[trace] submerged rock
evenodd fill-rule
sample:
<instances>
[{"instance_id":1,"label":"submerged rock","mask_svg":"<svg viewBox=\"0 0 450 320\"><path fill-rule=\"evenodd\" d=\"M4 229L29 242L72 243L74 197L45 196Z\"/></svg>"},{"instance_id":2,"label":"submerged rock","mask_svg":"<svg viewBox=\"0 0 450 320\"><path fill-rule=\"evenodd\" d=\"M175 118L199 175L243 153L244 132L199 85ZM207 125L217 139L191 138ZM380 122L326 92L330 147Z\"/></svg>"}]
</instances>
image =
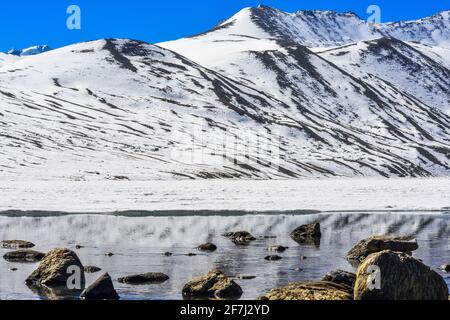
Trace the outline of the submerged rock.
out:
<instances>
[{"instance_id":1,"label":"submerged rock","mask_svg":"<svg viewBox=\"0 0 450 320\"><path fill-rule=\"evenodd\" d=\"M102 270L101 268L94 266L84 266L84 271L87 273L96 273Z\"/></svg>"},{"instance_id":2,"label":"submerged rock","mask_svg":"<svg viewBox=\"0 0 450 320\"><path fill-rule=\"evenodd\" d=\"M268 248L268 251L276 252L280 252L281 253L286 251L289 247L279 246L272 246Z\"/></svg>"},{"instance_id":3,"label":"submerged rock","mask_svg":"<svg viewBox=\"0 0 450 320\"><path fill-rule=\"evenodd\" d=\"M117 280L122 283L133 284L157 283L159 283L166 282L169 278L169 276L163 273L160 273L151 272L147 273L135 275L132 275L121 278Z\"/></svg>"},{"instance_id":4,"label":"submerged rock","mask_svg":"<svg viewBox=\"0 0 450 320\"><path fill-rule=\"evenodd\" d=\"M318 223L312 223L314 224L303 225L297 228L293 231L290 233L290 237L295 241L300 244L309 244L320 245L321 235L321 231L320 224Z\"/></svg>"},{"instance_id":5,"label":"submerged rock","mask_svg":"<svg viewBox=\"0 0 450 320\"><path fill-rule=\"evenodd\" d=\"M117 300L120 298L115 289L111 278L109 274L105 273L93 283L82 292L80 296L82 299L89 300Z\"/></svg>"},{"instance_id":6,"label":"submerged rock","mask_svg":"<svg viewBox=\"0 0 450 320\"><path fill-rule=\"evenodd\" d=\"M169 257L173 255L174 254L170 252L166 252L163 254L167 257Z\"/></svg>"},{"instance_id":7,"label":"submerged rock","mask_svg":"<svg viewBox=\"0 0 450 320\"><path fill-rule=\"evenodd\" d=\"M212 243L206 243L204 244L203 244L197 247L198 250L203 251L213 252L217 250L217 246Z\"/></svg>"},{"instance_id":8,"label":"submerged rock","mask_svg":"<svg viewBox=\"0 0 450 320\"><path fill-rule=\"evenodd\" d=\"M326 274L322 280L323 281L333 282L333 283L346 285L352 288L353 288L356 280L356 274L349 272L341 270L336 270L330 272Z\"/></svg>"},{"instance_id":9,"label":"submerged rock","mask_svg":"<svg viewBox=\"0 0 450 320\"><path fill-rule=\"evenodd\" d=\"M256 278L256 276L248 275L240 275L236 276L236 279L245 280L251 280Z\"/></svg>"},{"instance_id":10,"label":"submerged rock","mask_svg":"<svg viewBox=\"0 0 450 320\"><path fill-rule=\"evenodd\" d=\"M248 232L246 231L239 231L235 232L230 232L223 234L223 236L232 240L232 241L239 242L248 242L256 240L256 238Z\"/></svg>"},{"instance_id":11,"label":"submerged rock","mask_svg":"<svg viewBox=\"0 0 450 320\"><path fill-rule=\"evenodd\" d=\"M3 257L6 261L13 262L38 262L42 260L45 255L44 253L39 252L27 249L21 249L23 250L19 250L6 253Z\"/></svg>"},{"instance_id":12,"label":"submerged rock","mask_svg":"<svg viewBox=\"0 0 450 320\"><path fill-rule=\"evenodd\" d=\"M450 265L448 264L444 264L446 265L442 265L441 268L444 272L449 273L450 271Z\"/></svg>"},{"instance_id":13,"label":"submerged rock","mask_svg":"<svg viewBox=\"0 0 450 320\"><path fill-rule=\"evenodd\" d=\"M277 255L269 255L271 256L267 256L266 255L265 260L270 261L278 261L282 259L282 257Z\"/></svg>"},{"instance_id":14,"label":"submerged rock","mask_svg":"<svg viewBox=\"0 0 450 320\"><path fill-rule=\"evenodd\" d=\"M398 237L392 236L373 236L368 238L361 241L357 244L349 251L347 255L347 259L356 263L361 262L370 254L386 250L409 253L418 249L418 244L415 238L410 236L402 236Z\"/></svg>"},{"instance_id":15,"label":"submerged rock","mask_svg":"<svg viewBox=\"0 0 450 320\"><path fill-rule=\"evenodd\" d=\"M22 240L3 240L5 241L0 241L0 248L9 249L26 249L33 248L35 245L31 242L26 241Z\"/></svg>"},{"instance_id":16,"label":"submerged rock","mask_svg":"<svg viewBox=\"0 0 450 320\"><path fill-rule=\"evenodd\" d=\"M185 255L185 256L192 257L194 257L198 255L194 253L188 253L186 254Z\"/></svg>"},{"instance_id":17,"label":"submerged rock","mask_svg":"<svg viewBox=\"0 0 450 320\"><path fill-rule=\"evenodd\" d=\"M211 298L215 297L218 298L239 298L242 294L242 290L240 286L235 282L220 271L216 269L217 270L213 270L206 275L195 278L183 286L182 293L185 298L197 298L195 297Z\"/></svg>"},{"instance_id":18,"label":"submerged rock","mask_svg":"<svg viewBox=\"0 0 450 320\"><path fill-rule=\"evenodd\" d=\"M69 277L73 274L69 268L70 267L75 267L80 269L80 283L84 288L85 278L84 269L77 255L73 251L66 249L55 249L50 251L44 256L36 270L25 280L28 285L37 285L35 286L43 285L48 287L57 286L66 286Z\"/></svg>"},{"instance_id":19,"label":"submerged rock","mask_svg":"<svg viewBox=\"0 0 450 320\"><path fill-rule=\"evenodd\" d=\"M354 300L448 300L448 288L446 283L442 277L436 272L416 259L405 253L386 250L369 255L358 268L356 281L354 291Z\"/></svg>"},{"instance_id":20,"label":"submerged rock","mask_svg":"<svg viewBox=\"0 0 450 320\"><path fill-rule=\"evenodd\" d=\"M292 283L284 287L271 290L265 296L258 298L261 300L352 300L351 288L345 285L337 284L332 282L320 281L318 282L304 282Z\"/></svg>"}]
</instances>

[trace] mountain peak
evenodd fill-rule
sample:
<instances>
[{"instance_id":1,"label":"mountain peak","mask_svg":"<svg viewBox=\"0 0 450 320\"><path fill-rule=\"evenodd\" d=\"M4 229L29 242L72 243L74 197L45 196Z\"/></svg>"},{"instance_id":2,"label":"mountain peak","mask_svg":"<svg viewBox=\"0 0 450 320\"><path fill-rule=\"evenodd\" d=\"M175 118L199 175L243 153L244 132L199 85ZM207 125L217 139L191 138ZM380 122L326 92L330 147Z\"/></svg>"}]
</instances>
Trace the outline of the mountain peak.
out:
<instances>
[{"instance_id":1,"label":"mountain peak","mask_svg":"<svg viewBox=\"0 0 450 320\"><path fill-rule=\"evenodd\" d=\"M28 56L35 55L46 52L52 50L48 45L38 45L30 47L23 49L16 49L14 48L8 51L7 53L11 55L20 56Z\"/></svg>"}]
</instances>

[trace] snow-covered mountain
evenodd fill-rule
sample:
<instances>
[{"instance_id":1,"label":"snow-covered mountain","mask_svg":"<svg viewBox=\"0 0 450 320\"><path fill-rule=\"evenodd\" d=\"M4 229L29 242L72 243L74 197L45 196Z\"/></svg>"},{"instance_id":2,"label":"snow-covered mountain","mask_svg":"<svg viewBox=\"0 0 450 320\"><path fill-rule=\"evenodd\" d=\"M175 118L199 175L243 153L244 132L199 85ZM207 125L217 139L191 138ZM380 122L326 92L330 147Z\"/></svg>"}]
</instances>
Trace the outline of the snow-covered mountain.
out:
<instances>
[{"instance_id":1,"label":"snow-covered mountain","mask_svg":"<svg viewBox=\"0 0 450 320\"><path fill-rule=\"evenodd\" d=\"M450 176L450 50L447 46L449 17L446 12L414 22L368 25L354 14L323 11L308 11L291 14L267 7L246 8L212 30L193 37L155 45L129 39L108 39L78 44L32 56L11 59L0 56L0 178L13 180L42 179L82 180L103 179L123 180L225 178L258 179L346 176Z\"/></svg>"},{"instance_id":2,"label":"snow-covered mountain","mask_svg":"<svg viewBox=\"0 0 450 320\"><path fill-rule=\"evenodd\" d=\"M33 46L28 48L22 49L12 49L8 51L9 56L10 55L21 56L28 56L40 54L51 50L51 48L47 45L36 45L38 46Z\"/></svg>"}]
</instances>

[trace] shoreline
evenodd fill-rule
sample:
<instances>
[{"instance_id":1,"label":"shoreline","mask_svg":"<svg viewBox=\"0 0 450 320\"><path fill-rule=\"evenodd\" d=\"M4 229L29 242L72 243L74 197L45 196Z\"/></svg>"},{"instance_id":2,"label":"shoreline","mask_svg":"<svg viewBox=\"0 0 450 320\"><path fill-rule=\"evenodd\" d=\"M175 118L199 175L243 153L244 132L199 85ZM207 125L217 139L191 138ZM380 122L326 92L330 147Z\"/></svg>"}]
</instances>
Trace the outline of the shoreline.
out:
<instances>
[{"instance_id":1,"label":"shoreline","mask_svg":"<svg viewBox=\"0 0 450 320\"><path fill-rule=\"evenodd\" d=\"M224 211L251 212L272 211L276 212L299 211L299 208L314 212L355 212L450 211L450 178L394 179L381 179L375 178L359 179L341 178L343 179L250 181L224 180L164 181L40 181L18 182L4 181L0 187L0 212L15 210L30 211L101 213L130 212L144 209L148 212L175 211L215 211L219 208Z\"/></svg>"}]
</instances>

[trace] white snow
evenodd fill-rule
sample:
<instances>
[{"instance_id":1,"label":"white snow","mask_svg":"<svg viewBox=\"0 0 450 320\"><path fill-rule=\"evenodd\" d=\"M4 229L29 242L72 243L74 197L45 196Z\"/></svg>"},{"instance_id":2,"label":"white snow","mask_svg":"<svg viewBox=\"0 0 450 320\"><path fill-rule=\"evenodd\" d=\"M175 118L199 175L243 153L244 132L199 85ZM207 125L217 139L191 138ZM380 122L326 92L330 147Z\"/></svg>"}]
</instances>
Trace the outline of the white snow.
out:
<instances>
[{"instance_id":1,"label":"white snow","mask_svg":"<svg viewBox=\"0 0 450 320\"><path fill-rule=\"evenodd\" d=\"M132 210L145 211L192 211L191 214L203 210L223 211L227 210L258 211L262 212L271 211L279 212L289 210L310 210L339 212L346 211L450 211L450 178L401 179L342 178L344 179L316 179L265 181L251 181L247 180L237 181L224 180L198 181L139 181L127 182L107 181L103 182L35 181L3 181L0 185L0 211L13 210L36 210L81 213L107 213Z\"/></svg>"}]
</instances>

